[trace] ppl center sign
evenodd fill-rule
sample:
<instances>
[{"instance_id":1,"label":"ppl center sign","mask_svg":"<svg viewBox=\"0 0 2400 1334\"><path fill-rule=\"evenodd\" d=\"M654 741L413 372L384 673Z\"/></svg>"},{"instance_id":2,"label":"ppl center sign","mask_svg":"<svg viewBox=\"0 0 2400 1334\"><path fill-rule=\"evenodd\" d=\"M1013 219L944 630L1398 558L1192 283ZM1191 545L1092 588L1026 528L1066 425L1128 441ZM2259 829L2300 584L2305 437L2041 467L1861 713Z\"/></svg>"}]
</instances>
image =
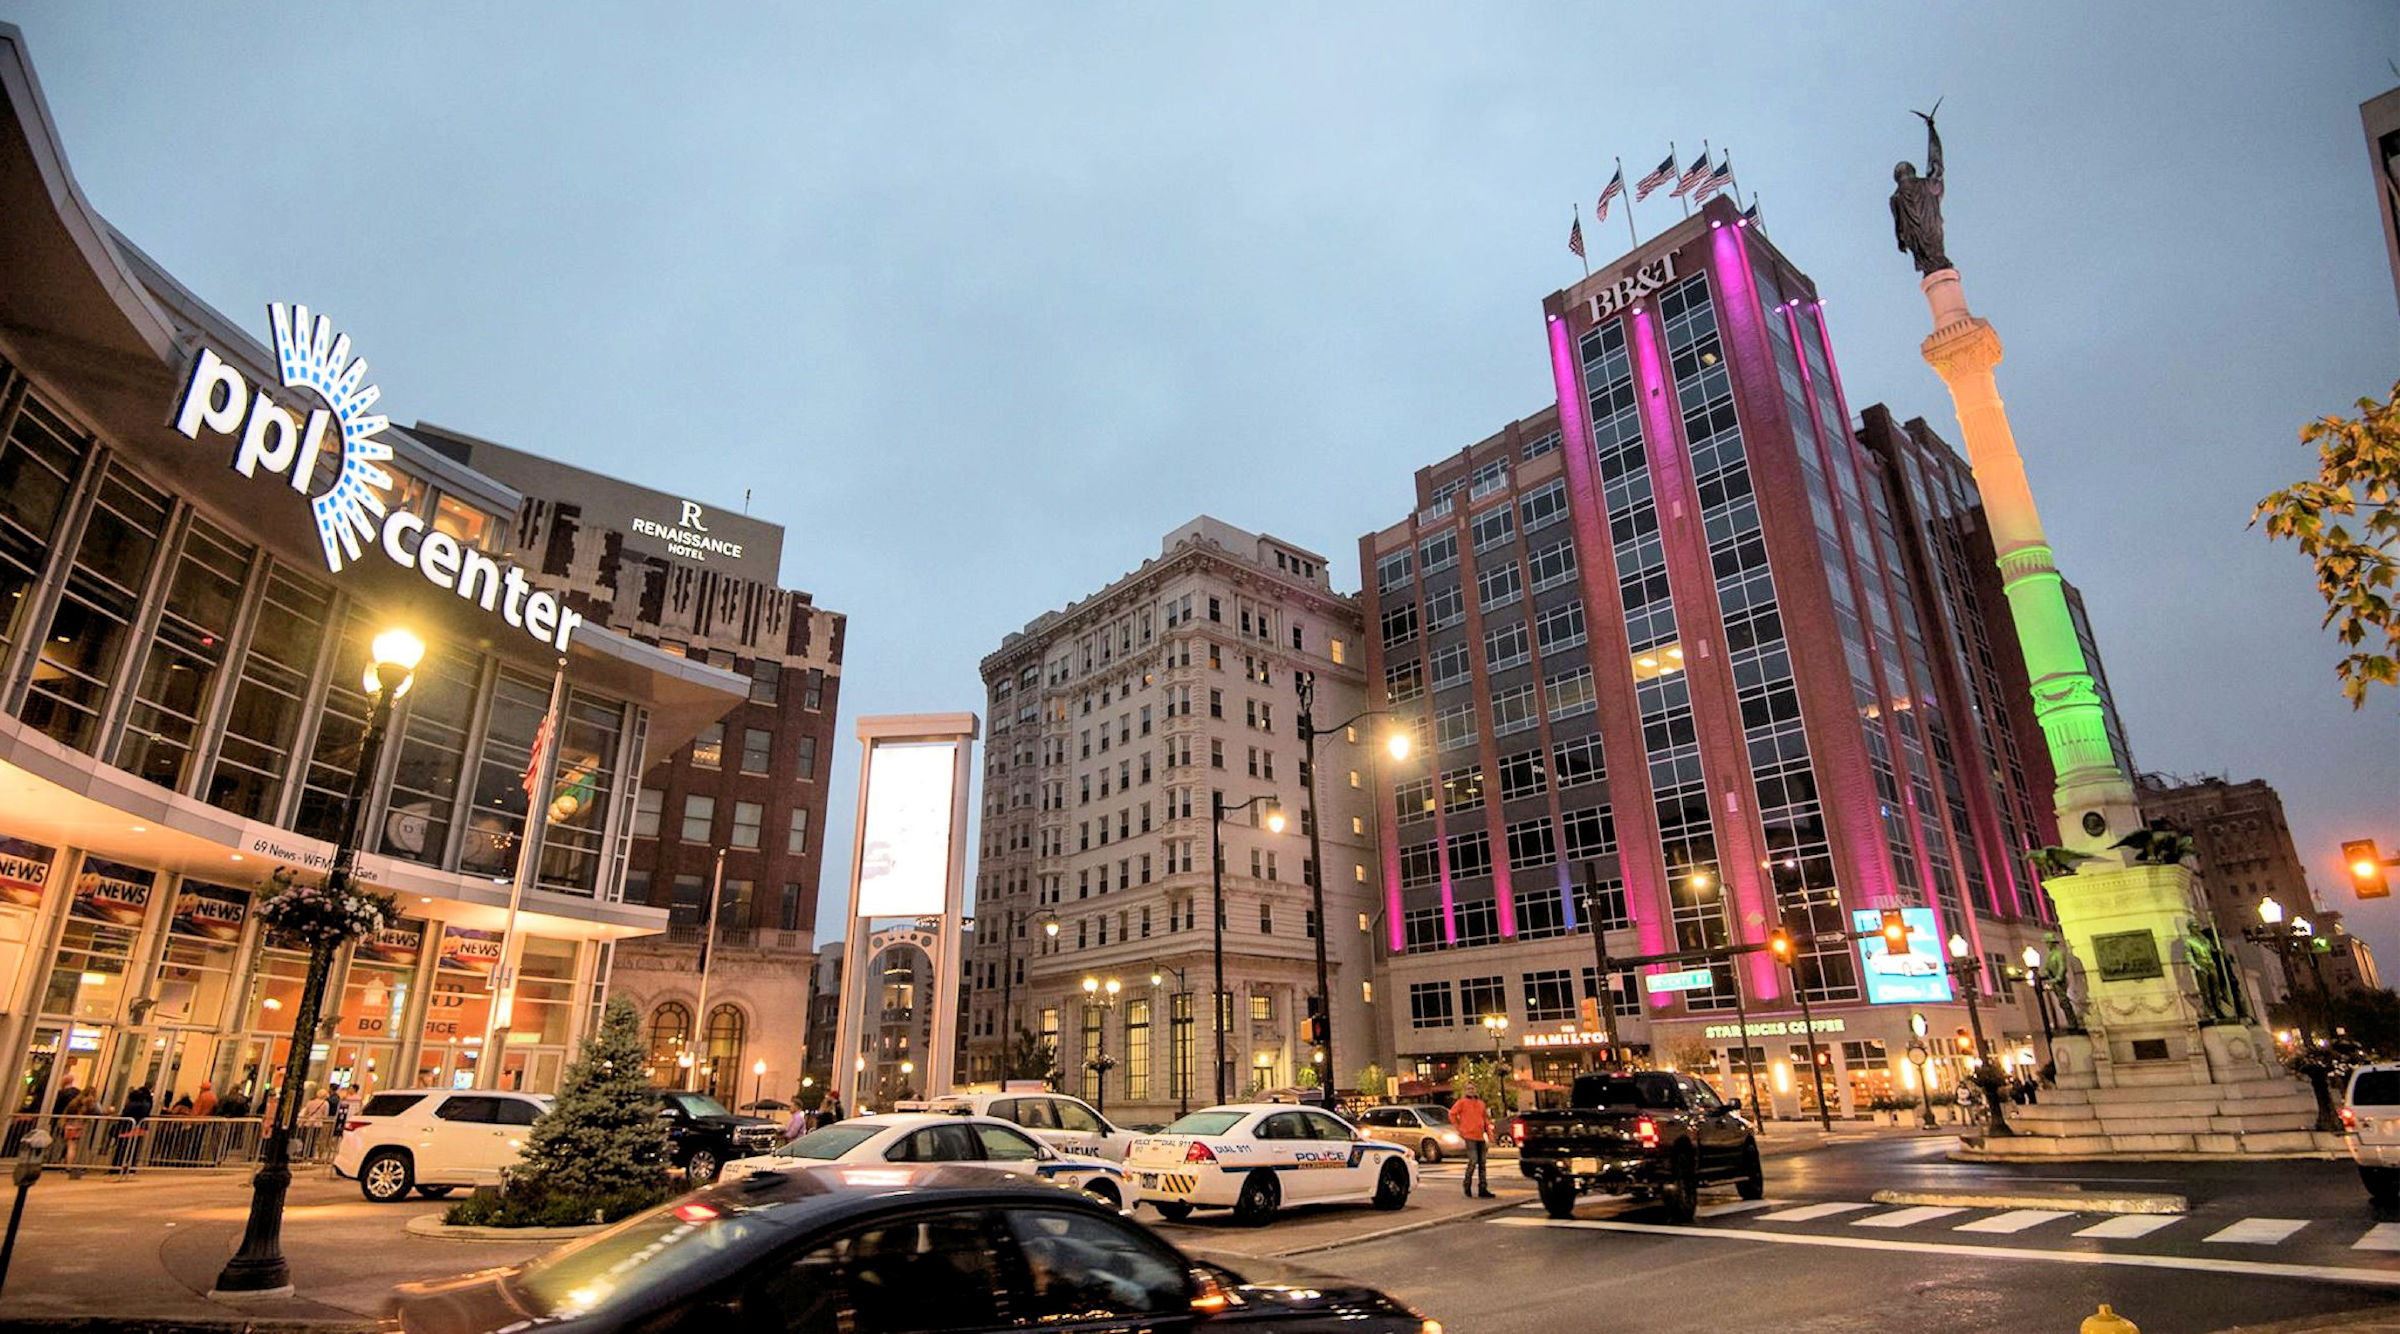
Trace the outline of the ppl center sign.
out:
<instances>
[{"instance_id":1,"label":"ppl center sign","mask_svg":"<svg viewBox=\"0 0 2400 1334\"><path fill-rule=\"evenodd\" d=\"M350 356L350 340L320 314L312 322L306 306L269 305L269 318L283 391L306 391L319 405L300 410L282 403L264 386L253 387L236 367L206 345L200 349L174 418L175 430L196 441L202 430L237 439L230 467L244 477L281 477L311 504L328 569L336 574L371 551L420 574L428 583L476 605L556 651L564 651L583 618L551 593L534 588L520 569L430 527L420 515L390 506L392 446L380 437L390 419L372 411L381 391L366 379L367 362ZM335 469L329 487L311 495L320 472ZM338 426L338 444L326 438Z\"/></svg>"}]
</instances>

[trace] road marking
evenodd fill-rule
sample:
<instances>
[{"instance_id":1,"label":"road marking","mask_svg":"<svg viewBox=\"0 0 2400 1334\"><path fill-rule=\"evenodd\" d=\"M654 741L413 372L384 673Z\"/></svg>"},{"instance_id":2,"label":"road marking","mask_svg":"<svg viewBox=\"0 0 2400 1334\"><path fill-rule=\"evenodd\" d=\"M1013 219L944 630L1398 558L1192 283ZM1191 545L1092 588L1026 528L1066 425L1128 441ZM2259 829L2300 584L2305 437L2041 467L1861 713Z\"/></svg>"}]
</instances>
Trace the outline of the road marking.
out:
<instances>
[{"instance_id":1,"label":"road marking","mask_svg":"<svg viewBox=\"0 0 2400 1334\"><path fill-rule=\"evenodd\" d=\"M1905 1227L1963 1212L1961 1207L1919 1206L1899 1209L1867 1218L1852 1221L1851 1226L1893 1229Z\"/></svg>"},{"instance_id":2,"label":"road marking","mask_svg":"<svg viewBox=\"0 0 2400 1334\"><path fill-rule=\"evenodd\" d=\"M2282 1242L2306 1226L2308 1220L2255 1217L2243 1219L2203 1239L2208 1243L2273 1244Z\"/></svg>"},{"instance_id":3,"label":"road marking","mask_svg":"<svg viewBox=\"0 0 2400 1334\"><path fill-rule=\"evenodd\" d=\"M2353 1249L2380 1251L2400 1251L2400 1223L2378 1223L2353 1245Z\"/></svg>"},{"instance_id":4,"label":"road marking","mask_svg":"<svg viewBox=\"0 0 2400 1334\"><path fill-rule=\"evenodd\" d=\"M2086 1250L2052 1251L2001 1245L1913 1241L1891 1238L1638 1223L1602 1220L1513 1217L1490 1220L1502 1226L1563 1228L1672 1235L1765 1243L2093 1266L2161 1269L2325 1282L2330 1281L2385 1288L2400 1288L2400 1269L2364 1268Z\"/></svg>"},{"instance_id":5,"label":"road marking","mask_svg":"<svg viewBox=\"0 0 2400 1334\"><path fill-rule=\"evenodd\" d=\"M1809 1221L1868 1208L1870 1204L1862 1203L1833 1202L1803 1206L1760 1216L1760 1222L1794 1222Z\"/></svg>"},{"instance_id":6,"label":"road marking","mask_svg":"<svg viewBox=\"0 0 2400 1334\"><path fill-rule=\"evenodd\" d=\"M1953 1231L1986 1234L2013 1234L2061 1218L2072 1217L2072 1212L2034 1209L2015 1209L1960 1225Z\"/></svg>"},{"instance_id":7,"label":"road marking","mask_svg":"<svg viewBox=\"0 0 2400 1334\"><path fill-rule=\"evenodd\" d=\"M1704 1206L1696 1210L1696 1217L1711 1218L1755 1210L1776 1207L1784 1202L1772 1199L1760 1199L1728 1202Z\"/></svg>"},{"instance_id":8,"label":"road marking","mask_svg":"<svg viewBox=\"0 0 2400 1334\"><path fill-rule=\"evenodd\" d=\"M2141 1238L2181 1220L2179 1215L2119 1215L2074 1232L2073 1236L2102 1239L2130 1239Z\"/></svg>"}]
</instances>

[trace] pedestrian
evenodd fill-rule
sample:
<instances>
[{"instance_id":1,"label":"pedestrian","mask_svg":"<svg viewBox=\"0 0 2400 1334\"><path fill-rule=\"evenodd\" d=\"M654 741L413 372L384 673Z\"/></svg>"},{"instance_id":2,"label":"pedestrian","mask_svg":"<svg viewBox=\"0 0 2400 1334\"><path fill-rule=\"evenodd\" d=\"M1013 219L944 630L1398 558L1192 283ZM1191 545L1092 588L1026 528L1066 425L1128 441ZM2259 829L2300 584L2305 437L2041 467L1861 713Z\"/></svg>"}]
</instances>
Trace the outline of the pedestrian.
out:
<instances>
[{"instance_id":1,"label":"pedestrian","mask_svg":"<svg viewBox=\"0 0 2400 1334\"><path fill-rule=\"evenodd\" d=\"M338 1084L328 1085L328 1119L333 1137L338 1140L346 1130L349 1109L344 1087Z\"/></svg>"},{"instance_id":2,"label":"pedestrian","mask_svg":"<svg viewBox=\"0 0 2400 1334\"><path fill-rule=\"evenodd\" d=\"M811 1113L805 1109L795 1108L792 1116L788 1119L783 1131L784 1137L787 1142L797 1139L809 1132Z\"/></svg>"},{"instance_id":3,"label":"pedestrian","mask_svg":"<svg viewBox=\"0 0 2400 1334\"><path fill-rule=\"evenodd\" d=\"M65 1115L67 1106L81 1096L81 1088L70 1078L60 1090L54 1095L50 1111L53 1116Z\"/></svg>"},{"instance_id":4,"label":"pedestrian","mask_svg":"<svg viewBox=\"0 0 2400 1334\"><path fill-rule=\"evenodd\" d=\"M1965 1079L1961 1079L1956 1086L1954 1098L1958 1123L1964 1124L1970 1121L1976 1104L1976 1092L1972 1083Z\"/></svg>"},{"instance_id":5,"label":"pedestrian","mask_svg":"<svg viewBox=\"0 0 2400 1334\"><path fill-rule=\"evenodd\" d=\"M826 1124L834 1123L845 1119L842 1101L838 1095L832 1095L826 1105L825 1112Z\"/></svg>"},{"instance_id":6,"label":"pedestrian","mask_svg":"<svg viewBox=\"0 0 2400 1334\"><path fill-rule=\"evenodd\" d=\"M69 1166L71 1178L81 1178L85 1173L84 1162L86 1145L97 1125L98 1106L86 1091L76 1088L60 1115L63 1119L61 1128L66 1144L65 1160Z\"/></svg>"},{"instance_id":7,"label":"pedestrian","mask_svg":"<svg viewBox=\"0 0 2400 1334\"><path fill-rule=\"evenodd\" d=\"M142 1084L130 1091L120 1111L120 1122L115 1137L113 1161L114 1170L129 1174L138 1156L138 1148L143 1137L149 1133L143 1123L152 1115L154 1108L154 1095L148 1084Z\"/></svg>"},{"instance_id":8,"label":"pedestrian","mask_svg":"<svg viewBox=\"0 0 2400 1334\"><path fill-rule=\"evenodd\" d=\"M1491 1119L1487 1105L1471 1087L1453 1103L1449 1113L1453 1127L1465 1142L1466 1156L1462 1190L1468 1197L1495 1198L1488 1184L1488 1154Z\"/></svg>"},{"instance_id":9,"label":"pedestrian","mask_svg":"<svg viewBox=\"0 0 2400 1334\"><path fill-rule=\"evenodd\" d=\"M203 1081L198 1092L192 1103L191 1115L198 1117L208 1117L216 1114L220 1102L211 1082Z\"/></svg>"},{"instance_id":10,"label":"pedestrian","mask_svg":"<svg viewBox=\"0 0 2400 1334\"><path fill-rule=\"evenodd\" d=\"M175 1117L190 1117L196 1115L194 1098L189 1093L178 1095L167 1111L167 1115Z\"/></svg>"},{"instance_id":11,"label":"pedestrian","mask_svg":"<svg viewBox=\"0 0 2400 1334\"><path fill-rule=\"evenodd\" d=\"M228 1092L217 1103L213 1114L221 1118L241 1118L249 1116L252 1110L249 1100L239 1088Z\"/></svg>"}]
</instances>

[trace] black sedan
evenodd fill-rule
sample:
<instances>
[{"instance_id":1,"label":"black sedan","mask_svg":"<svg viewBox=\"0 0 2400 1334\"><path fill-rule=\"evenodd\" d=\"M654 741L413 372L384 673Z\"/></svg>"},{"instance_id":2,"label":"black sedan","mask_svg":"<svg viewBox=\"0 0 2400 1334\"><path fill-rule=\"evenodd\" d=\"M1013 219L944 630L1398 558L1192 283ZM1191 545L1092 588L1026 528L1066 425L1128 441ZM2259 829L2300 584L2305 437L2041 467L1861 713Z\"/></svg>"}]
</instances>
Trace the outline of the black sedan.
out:
<instances>
[{"instance_id":1,"label":"black sedan","mask_svg":"<svg viewBox=\"0 0 2400 1334\"><path fill-rule=\"evenodd\" d=\"M401 1287L399 1316L406 1334L487 1334L539 1325L559 1331L633 1331L639 1334L907 1334L1061 1328L1079 1331L1200 1331L1223 1327L1294 1334L1440 1334L1441 1326L1374 1290L1336 1280L1259 1282L1185 1256L1155 1235L1086 1196L1005 1172L941 1164L775 1170L696 1192L518 1266Z\"/></svg>"}]
</instances>

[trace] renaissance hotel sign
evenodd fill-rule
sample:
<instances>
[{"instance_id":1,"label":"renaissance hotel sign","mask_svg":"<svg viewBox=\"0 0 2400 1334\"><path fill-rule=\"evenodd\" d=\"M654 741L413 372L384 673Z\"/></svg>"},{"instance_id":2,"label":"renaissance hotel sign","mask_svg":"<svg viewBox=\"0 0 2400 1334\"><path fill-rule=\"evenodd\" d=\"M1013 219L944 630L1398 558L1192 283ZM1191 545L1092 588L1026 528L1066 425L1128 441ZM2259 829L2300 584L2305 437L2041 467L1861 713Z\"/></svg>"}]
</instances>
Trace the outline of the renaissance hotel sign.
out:
<instances>
[{"instance_id":1,"label":"renaissance hotel sign","mask_svg":"<svg viewBox=\"0 0 2400 1334\"><path fill-rule=\"evenodd\" d=\"M550 593L535 589L520 569L430 527L421 515L391 506L393 448L381 436L390 419L372 410L380 397L379 387L367 381L367 361L350 356L350 339L303 306L269 305L269 318L282 389L314 399L317 405L296 410L247 378L212 348L201 346L174 418L175 429L197 441L204 430L235 440L230 467L245 478L279 477L310 502L328 569L336 573L374 552L561 652L583 618ZM318 477L333 468L330 485L317 492Z\"/></svg>"}]
</instances>

